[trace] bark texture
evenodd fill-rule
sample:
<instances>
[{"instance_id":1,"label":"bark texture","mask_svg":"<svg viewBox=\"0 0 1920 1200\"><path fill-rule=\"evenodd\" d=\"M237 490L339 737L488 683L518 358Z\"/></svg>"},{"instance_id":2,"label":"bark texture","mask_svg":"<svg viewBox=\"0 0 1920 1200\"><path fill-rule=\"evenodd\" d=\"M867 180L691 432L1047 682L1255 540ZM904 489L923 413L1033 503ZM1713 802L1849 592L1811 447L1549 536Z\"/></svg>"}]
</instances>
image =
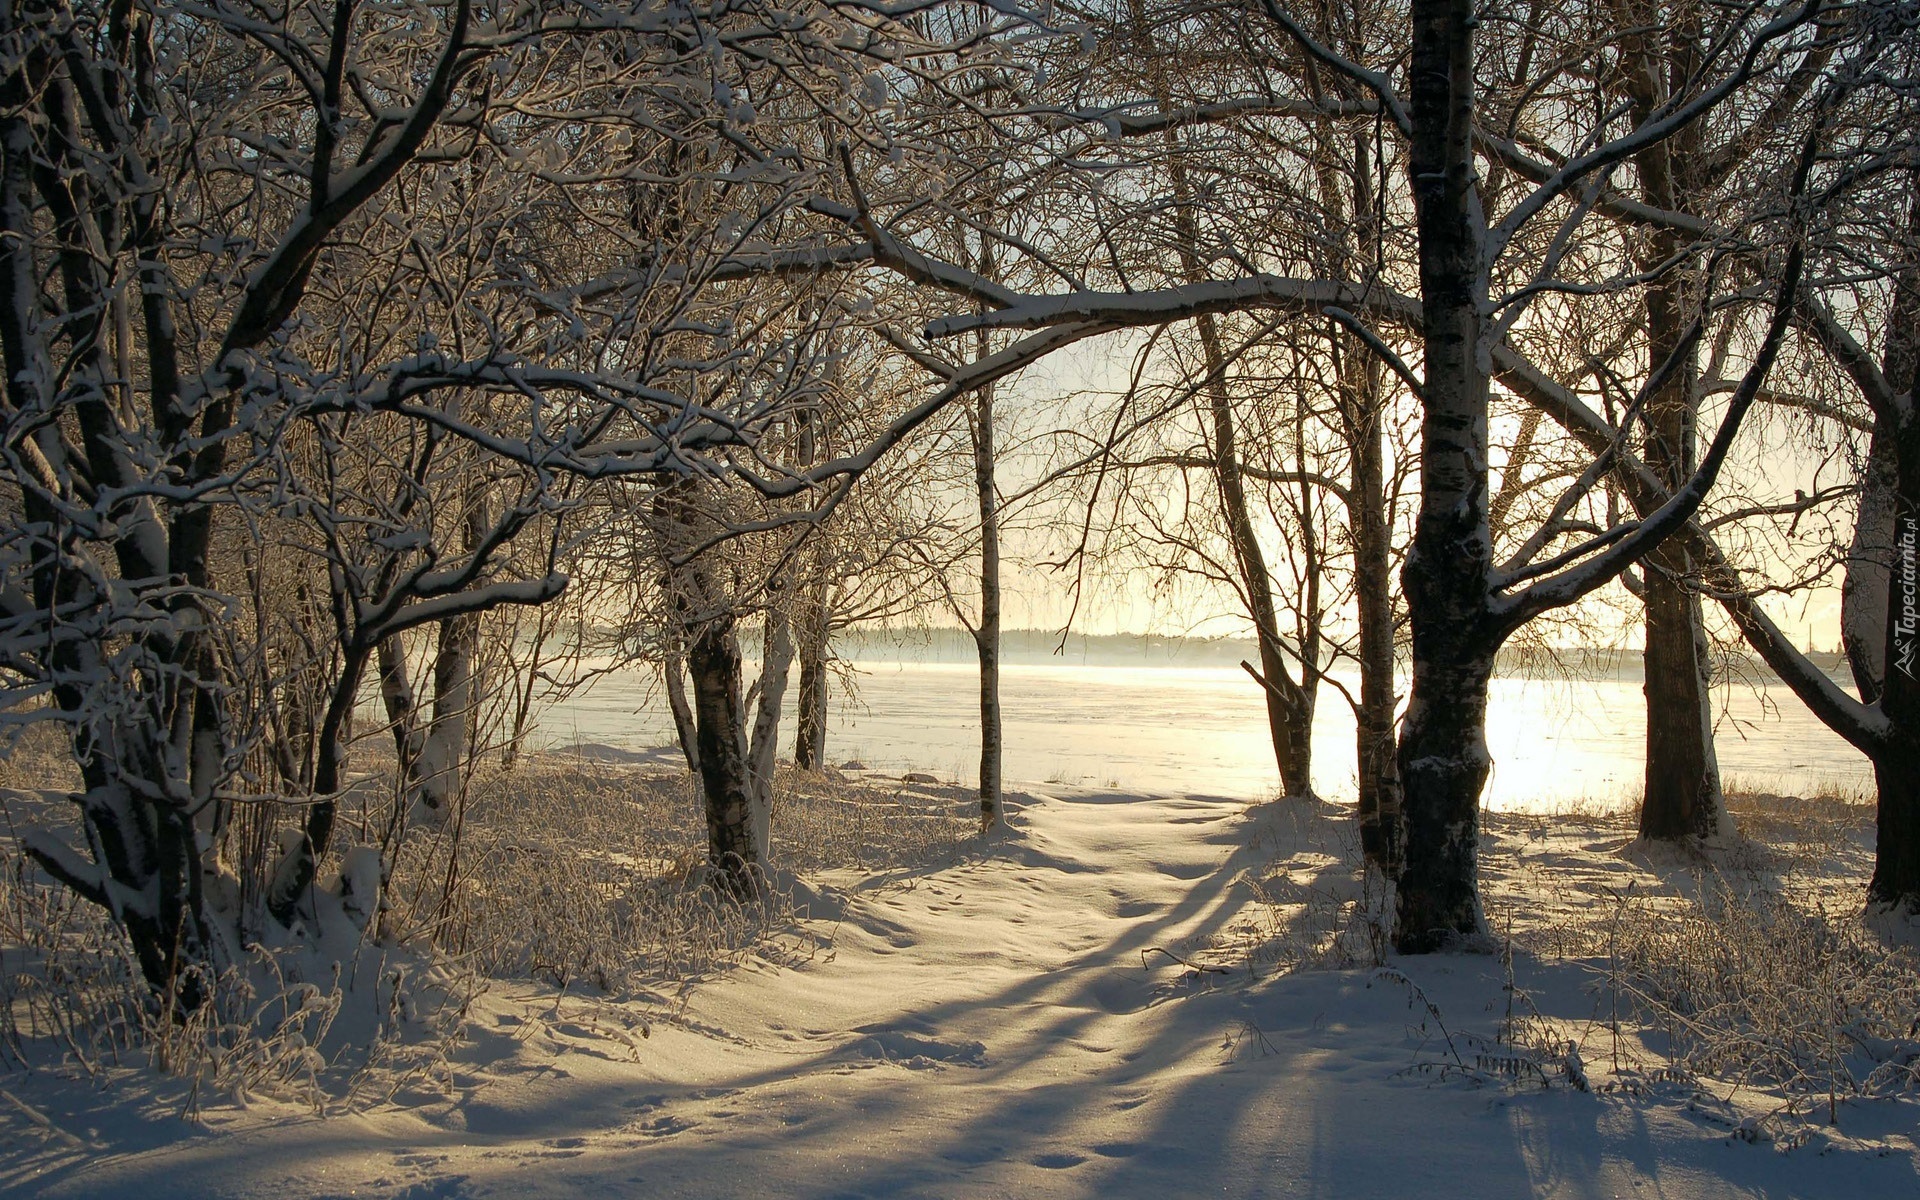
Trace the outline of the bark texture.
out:
<instances>
[{"instance_id":1,"label":"bark texture","mask_svg":"<svg viewBox=\"0 0 1920 1200\"><path fill-rule=\"evenodd\" d=\"M1422 393L1420 508L1403 576L1411 627L1413 661L1410 697L1398 748L1407 836L1405 865L1399 882L1396 944L1403 953L1429 952L1486 932L1477 886L1478 803L1490 766L1484 733L1487 694L1499 637L1489 618L1491 543L1488 517L1487 464L1490 351L1482 338L1487 286L1471 141L1474 110L1471 0L1414 0L1410 98L1413 128L1409 165L1418 229L1425 369Z\"/></svg>"},{"instance_id":2,"label":"bark texture","mask_svg":"<svg viewBox=\"0 0 1920 1200\"><path fill-rule=\"evenodd\" d=\"M825 582L821 580L809 586L795 615L794 628L798 669L798 690L794 760L799 769L817 771L826 766L826 744L829 716L829 676L828 647L830 639Z\"/></svg>"},{"instance_id":3,"label":"bark texture","mask_svg":"<svg viewBox=\"0 0 1920 1200\"><path fill-rule=\"evenodd\" d=\"M762 882L762 852L756 833L754 785L743 734L746 724L738 635L731 615L713 617L701 623L690 638L687 657L697 728L696 738L708 849L708 861L720 886L742 898L758 895Z\"/></svg>"}]
</instances>

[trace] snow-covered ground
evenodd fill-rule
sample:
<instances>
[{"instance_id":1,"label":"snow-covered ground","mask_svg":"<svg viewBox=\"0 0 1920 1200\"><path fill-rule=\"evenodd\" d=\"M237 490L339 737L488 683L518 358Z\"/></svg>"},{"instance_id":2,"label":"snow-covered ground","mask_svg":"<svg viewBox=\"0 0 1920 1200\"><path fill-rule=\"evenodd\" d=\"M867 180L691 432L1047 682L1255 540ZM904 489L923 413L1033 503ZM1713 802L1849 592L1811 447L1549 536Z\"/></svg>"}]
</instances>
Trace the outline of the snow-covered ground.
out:
<instances>
[{"instance_id":1,"label":"snow-covered ground","mask_svg":"<svg viewBox=\"0 0 1920 1200\"><path fill-rule=\"evenodd\" d=\"M1755 1091L1733 1096L1598 1060L1589 1036L1581 1091L1542 1035L1528 1052L1502 1030L1594 1027L1602 1001L1580 962L1491 954L1433 956L1366 967L1365 897L1343 854L1346 824L1300 805L1056 789L1027 799L1004 836L959 863L932 870L826 875L809 884L811 917L794 936L813 951L749 963L674 994L623 1003L498 984L475 1005L450 1095L423 1092L359 1114L324 1118L269 1104L178 1120L168 1088L98 1090L44 1073L0 1077L0 1191L52 1197L624 1197L1428 1197L1890 1197L1920 1195L1915 1146L1920 1107L1909 1099L1838 1105L1839 1125L1779 1141L1740 1136L1773 1101ZM1496 930L1604 906L1632 880L1659 877L1616 852L1624 838L1611 826L1498 824L1487 886Z\"/></svg>"}]
</instances>

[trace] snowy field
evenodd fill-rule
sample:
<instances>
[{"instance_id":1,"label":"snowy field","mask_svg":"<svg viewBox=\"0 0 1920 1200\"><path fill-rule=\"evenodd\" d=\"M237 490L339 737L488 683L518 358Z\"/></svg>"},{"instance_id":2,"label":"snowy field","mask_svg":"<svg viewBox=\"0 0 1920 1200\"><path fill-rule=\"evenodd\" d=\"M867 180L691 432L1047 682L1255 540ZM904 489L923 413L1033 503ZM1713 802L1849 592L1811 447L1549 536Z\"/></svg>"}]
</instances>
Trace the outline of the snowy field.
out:
<instances>
[{"instance_id":1,"label":"snowy field","mask_svg":"<svg viewBox=\"0 0 1920 1200\"><path fill-rule=\"evenodd\" d=\"M909 869L827 871L792 884L808 913L739 964L611 998L587 989L495 982L473 1003L443 1080L340 1116L262 1099L238 1108L204 1097L198 1121L182 1120L183 1086L124 1068L93 1081L59 1069L0 1074L0 1192L53 1198L550 1197L1373 1197L1894 1197L1920 1194L1912 1040L1836 1060L1857 1083L1882 1063L1882 1100L1806 1093L1821 1068L1804 1046L1797 1083L1716 1075L1704 1051L1619 1015L1622 994L1688 953L1677 913L1713 888L1790 890L1806 905L1856 906L1865 851L1854 814L1764 800L1742 818L1771 845L1744 845L1716 864L1636 860L1617 824L1494 816L1484 884L1498 952L1380 960L1346 814L1337 808L1055 787L1023 798L1006 832L946 863Z\"/></svg>"}]
</instances>

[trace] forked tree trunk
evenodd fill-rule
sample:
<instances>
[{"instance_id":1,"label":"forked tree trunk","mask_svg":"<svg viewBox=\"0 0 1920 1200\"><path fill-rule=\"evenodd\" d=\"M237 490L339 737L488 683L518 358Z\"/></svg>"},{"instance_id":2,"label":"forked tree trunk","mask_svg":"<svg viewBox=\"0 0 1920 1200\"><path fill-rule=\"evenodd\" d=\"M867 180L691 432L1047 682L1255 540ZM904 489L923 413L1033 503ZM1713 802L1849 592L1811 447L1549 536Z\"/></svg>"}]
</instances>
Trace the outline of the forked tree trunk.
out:
<instances>
[{"instance_id":1,"label":"forked tree trunk","mask_svg":"<svg viewBox=\"0 0 1920 1200\"><path fill-rule=\"evenodd\" d=\"M1285 796L1311 796L1312 762L1311 730L1317 681L1303 663L1301 681L1294 680L1279 633L1278 613L1267 563L1252 519L1237 442L1236 424L1226 380L1227 361L1215 318L1204 314L1197 321L1207 373L1203 388L1214 477L1244 599L1258 639L1260 666L1270 737ZM1309 622L1317 620L1317 614L1308 614Z\"/></svg>"},{"instance_id":2,"label":"forked tree trunk","mask_svg":"<svg viewBox=\"0 0 1920 1200\"><path fill-rule=\"evenodd\" d=\"M466 755L468 720L473 700L472 657L477 627L473 617L460 617L437 623L432 674L434 690L430 716L419 700L399 637L384 638L375 655L382 700L395 744L398 773L403 785L406 820L437 823L445 819L458 792L462 765Z\"/></svg>"},{"instance_id":3,"label":"forked tree trunk","mask_svg":"<svg viewBox=\"0 0 1920 1200\"><path fill-rule=\"evenodd\" d=\"M759 894L763 858L755 835L754 788L743 732L747 724L742 694L741 658L734 622L730 614L707 619L693 631L686 656L697 726L696 740L708 847L708 860L721 887L742 898Z\"/></svg>"},{"instance_id":4,"label":"forked tree trunk","mask_svg":"<svg viewBox=\"0 0 1920 1200\"><path fill-rule=\"evenodd\" d=\"M710 564L697 557L685 562L674 561L676 554L695 544L712 521L696 507L692 484L663 488L652 500L653 517L663 559L676 636L685 639L685 663L691 694L692 752L687 756L697 775L707 836L707 860L717 886L741 899L759 895L763 874L763 848L756 837L755 786L749 755L747 706L743 696L741 652L731 598L711 574Z\"/></svg>"},{"instance_id":5,"label":"forked tree trunk","mask_svg":"<svg viewBox=\"0 0 1920 1200\"><path fill-rule=\"evenodd\" d=\"M1206 374L1199 390L1222 519L1232 551L1239 585L1258 643L1260 665L1255 677L1261 686L1276 765L1286 796L1311 795L1312 761L1311 729L1317 681L1308 665L1302 664L1300 681L1293 679L1280 635L1271 578L1248 502L1227 373L1228 362L1215 315L1208 313L1196 318ZM1177 130L1170 127L1164 135L1175 209L1172 215L1183 277L1190 283L1205 279L1193 195ZM1156 102L1162 113L1172 108L1172 92L1164 49L1155 43L1144 4L1131 0L1130 14L1137 51L1149 65Z\"/></svg>"}]
</instances>

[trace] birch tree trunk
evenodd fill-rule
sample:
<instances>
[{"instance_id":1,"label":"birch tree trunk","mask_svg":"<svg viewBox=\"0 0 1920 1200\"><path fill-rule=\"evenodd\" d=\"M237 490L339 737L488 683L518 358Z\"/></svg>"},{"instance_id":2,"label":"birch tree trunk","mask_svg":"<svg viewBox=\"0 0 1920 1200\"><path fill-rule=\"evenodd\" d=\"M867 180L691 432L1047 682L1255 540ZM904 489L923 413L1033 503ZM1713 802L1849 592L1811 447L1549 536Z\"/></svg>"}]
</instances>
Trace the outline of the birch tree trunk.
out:
<instances>
[{"instance_id":1,"label":"birch tree trunk","mask_svg":"<svg viewBox=\"0 0 1920 1200\"><path fill-rule=\"evenodd\" d=\"M1420 507L1403 575L1411 626L1413 660L1409 703L1397 749L1406 821L1406 858L1399 884L1396 944L1403 953L1431 952L1460 938L1485 936L1485 923L1477 888L1478 804L1491 765L1484 734L1487 697L1499 637L1488 608L1491 559L1487 480L1490 349L1483 338L1487 301L1484 238L1471 144L1474 108L1471 0L1413 0L1410 96L1413 131L1408 168L1416 207L1425 367L1422 394Z\"/></svg>"},{"instance_id":2,"label":"birch tree trunk","mask_svg":"<svg viewBox=\"0 0 1920 1200\"><path fill-rule=\"evenodd\" d=\"M1870 436L1868 459L1842 586L1841 626L1842 643L1860 700L1871 705L1880 698L1888 663L1888 611L1891 600L1892 572L1897 531L1896 510L1899 495L1894 431L1884 422L1876 421Z\"/></svg>"},{"instance_id":3,"label":"birch tree trunk","mask_svg":"<svg viewBox=\"0 0 1920 1200\"><path fill-rule=\"evenodd\" d=\"M424 748L418 703L403 646L397 636L382 640L375 653L382 700L395 746L397 771L408 792L407 806L411 808L414 792L422 776L422 760Z\"/></svg>"},{"instance_id":4,"label":"birch tree trunk","mask_svg":"<svg viewBox=\"0 0 1920 1200\"><path fill-rule=\"evenodd\" d=\"M780 720L788 683L793 651L789 616L776 593L764 614L762 669L758 685L758 700L749 747L748 762L752 783L751 828L756 860L764 864L769 859L773 785Z\"/></svg>"},{"instance_id":5,"label":"birch tree trunk","mask_svg":"<svg viewBox=\"0 0 1920 1200\"><path fill-rule=\"evenodd\" d=\"M667 652L661 665L663 685L674 722L679 743L691 774L697 778L701 776L697 721L687 696L686 659L676 630L672 648Z\"/></svg>"},{"instance_id":6,"label":"birch tree trunk","mask_svg":"<svg viewBox=\"0 0 1920 1200\"><path fill-rule=\"evenodd\" d=\"M1909 169L1907 265L1898 275L1882 363L1882 394L1875 406L1874 449L1892 460L1891 553L1887 555L1883 650L1877 700L1889 727L1878 753L1873 755L1878 793L1876 866L1869 888L1869 903L1911 918L1920 917L1920 268L1911 258L1920 243L1920 169ZM1869 573L1860 591L1876 583L1876 564L1870 559L1861 565ZM1870 453L1870 488L1860 507L1868 511L1874 478Z\"/></svg>"},{"instance_id":7,"label":"birch tree trunk","mask_svg":"<svg viewBox=\"0 0 1920 1200\"><path fill-rule=\"evenodd\" d=\"M473 662L478 629L478 617L462 616L439 622L433 675L434 693L432 721L427 727L416 816L436 824L447 819L458 797L469 745L469 732L475 701Z\"/></svg>"},{"instance_id":8,"label":"birch tree trunk","mask_svg":"<svg viewBox=\"0 0 1920 1200\"><path fill-rule=\"evenodd\" d=\"M799 661L799 671L794 762L800 770L818 770L824 767L828 717L828 654L831 637L830 558L836 551L823 530L814 530L812 547L805 552L806 574L796 593L792 617ZM812 466L823 452L828 414L824 406L801 416L798 443L800 463Z\"/></svg>"}]
</instances>

